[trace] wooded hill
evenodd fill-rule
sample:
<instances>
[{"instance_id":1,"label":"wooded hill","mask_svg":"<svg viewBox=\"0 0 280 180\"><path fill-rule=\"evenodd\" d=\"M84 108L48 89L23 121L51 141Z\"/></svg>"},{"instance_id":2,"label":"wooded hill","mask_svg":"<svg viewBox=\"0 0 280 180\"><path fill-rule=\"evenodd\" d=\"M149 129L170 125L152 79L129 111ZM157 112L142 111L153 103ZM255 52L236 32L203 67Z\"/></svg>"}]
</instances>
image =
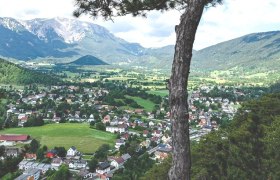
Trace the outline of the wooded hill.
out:
<instances>
[{"instance_id":1,"label":"wooded hill","mask_svg":"<svg viewBox=\"0 0 280 180\"><path fill-rule=\"evenodd\" d=\"M81 57L78 59L68 64L72 65L87 66L103 65L108 65L107 63L96 57L91 55L88 55Z\"/></svg>"},{"instance_id":2,"label":"wooded hill","mask_svg":"<svg viewBox=\"0 0 280 180\"><path fill-rule=\"evenodd\" d=\"M3 84L17 84L19 85L30 84L34 83L47 85L60 83L58 82L62 81L55 77L49 76L51 75L44 74L27 69L21 67L17 65L7 61L0 59L0 83Z\"/></svg>"}]
</instances>

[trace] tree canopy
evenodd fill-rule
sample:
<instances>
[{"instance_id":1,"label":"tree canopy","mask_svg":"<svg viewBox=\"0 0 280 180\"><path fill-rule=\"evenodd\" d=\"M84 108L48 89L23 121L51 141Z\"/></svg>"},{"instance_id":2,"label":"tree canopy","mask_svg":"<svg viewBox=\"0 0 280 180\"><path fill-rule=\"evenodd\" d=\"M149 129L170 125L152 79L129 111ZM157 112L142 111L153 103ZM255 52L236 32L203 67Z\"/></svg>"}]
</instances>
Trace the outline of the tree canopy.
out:
<instances>
[{"instance_id":1,"label":"tree canopy","mask_svg":"<svg viewBox=\"0 0 280 180\"><path fill-rule=\"evenodd\" d=\"M161 11L166 11L172 9L181 10L185 10L186 6L193 0L76 0L76 6L79 6L74 12L74 16L78 17L82 14L88 14L94 18L98 17L102 17L106 20L111 19L118 16L124 16L130 14L134 16L142 16L146 17L148 11L156 10ZM207 5L214 6L218 3L222 3L222 0L202 0L201 3L204 3L205 7Z\"/></svg>"}]
</instances>

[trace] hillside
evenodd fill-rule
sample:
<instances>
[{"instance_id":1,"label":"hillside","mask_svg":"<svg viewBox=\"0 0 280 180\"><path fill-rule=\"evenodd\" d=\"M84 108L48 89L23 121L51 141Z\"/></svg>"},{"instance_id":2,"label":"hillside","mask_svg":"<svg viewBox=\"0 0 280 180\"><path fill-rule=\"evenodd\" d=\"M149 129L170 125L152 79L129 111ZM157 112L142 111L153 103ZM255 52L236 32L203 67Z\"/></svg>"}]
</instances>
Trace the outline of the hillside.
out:
<instances>
[{"instance_id":1,"label":"hillside","mask_svg":"<svg viewBox=\"0 0 280 180\"><path fill-rule=\"evenodd\" d=\"M68 64L73 65L83 66L86 65L93 65L91 66L98 65L109 65L100 59L90 55L85 55L87 56L84 56Z\"/></svg>"},{"instance_id":2,"label":"hillside","mask_svg":"<svg viewBox=\"0 0 280 180\"><path fill-rule=\"evenodd\" d=\"M43 74L30 70L20 67L19 66L9 62L2 59L0 59L0 83L5 84L28 84L32 83L45 84L45 85L50 84L57 84L60 80L58 79L45 74Z\"/></svg>"},{"instance_id":3,"label":"hillside","mask_svg":"<svg viewBox=\"0 0 280 180\"><path fill-rule=\"evenodd\" d=\"M253 70L256 69L264 71L267 70L278 70L280 65L280 31L274 31L270 32L255 33L247 35L209 47L196 52L193 58L192 64L193 68L197 69L210 70L223 70L230 69L236 67Z\"/></svg>"}]
</instances>

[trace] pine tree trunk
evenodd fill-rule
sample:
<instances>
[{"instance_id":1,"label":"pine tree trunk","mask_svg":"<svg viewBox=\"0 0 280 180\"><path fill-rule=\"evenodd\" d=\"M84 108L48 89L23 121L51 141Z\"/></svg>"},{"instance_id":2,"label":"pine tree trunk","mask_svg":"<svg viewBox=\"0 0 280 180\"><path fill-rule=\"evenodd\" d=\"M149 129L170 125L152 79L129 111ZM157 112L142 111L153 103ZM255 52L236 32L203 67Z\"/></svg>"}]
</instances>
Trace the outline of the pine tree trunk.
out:
<instances>
[{"instance_id":1,"label":"pine tree trunk","mask_svg":"<svg viewBox=\"0 0 280 180\"><path fill-rule=\"evenodd\" d=\"M175 30L176 32L176 40L175 53L172 68L172 72L168 87L169 89L169 100L171 116L172 130L172 141L173 151L172 155L173 159L171 168L169 172L169 180L189 180L190 178L191 159L190 152L189 127L188 122L188 118L187 85L190 68L190 64L192 56L193 45L197 28L202 15L206 0L189 0L188 5L183 15L182 13L180 24L176 26Z\"/></svg>"}]
</instances>

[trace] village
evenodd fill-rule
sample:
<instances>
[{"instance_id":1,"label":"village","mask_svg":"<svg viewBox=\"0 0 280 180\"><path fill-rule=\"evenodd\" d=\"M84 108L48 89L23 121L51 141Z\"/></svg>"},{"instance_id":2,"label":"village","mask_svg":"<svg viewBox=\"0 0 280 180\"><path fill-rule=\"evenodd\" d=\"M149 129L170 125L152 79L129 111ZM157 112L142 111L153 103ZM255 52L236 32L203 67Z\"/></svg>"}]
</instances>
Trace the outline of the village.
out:
<instances>
[{"instance_id":1,"label":"village","mask_svg":"<svg viewBox=\"0 0 280 180\"><path fill-rule=\"evenodd\" d=\"M114 146L107 148L106 157L100 158L96 158L98 152L92 152L91 158L95 160L95 165L89 165L93 161L90 159L85 159L84 154L77 149L75 143L68 149L64 149L65 153L58 153L58 149L52 148L47 148L40 154L41 158L38 158L38 151L28 152L24 149L24 145L32 144L33 138L31 134L0 134L0 144L5 150L1 158L3 160L8 157L23 157L16 167L23 173L15 179L26 179L26 177L32 177L36 180L40 177L44 177L48 170L58 170L62 166L67 166L71 173L84 179L110 179L120 169L125 168L124 164L133 157L138 157L147 154L155 163L160 163L169 156L172 150L170 114L162 103L156 111L148 113L145 109L137 108L121 109L120 107L109 104L102 101L112 90L98 87L88 88L71 85L64 85L62 86L51 86L47 88L41 88L29 86L24 89L14 89L10 87L5 87L13 99L7 106L6 118L2 128L23 128L35 126L44 126L44 124L77 123L84 123L89 125L89 127L117 135ZM239 97L247 96L241 90L218 86L211 86L203 85L194 90L189 93L189 109L190 139L193 141L199 141L202 136L210 132L215 130L232 119L237 110L240 105ZM228 96L222 97L214 95L213 91L221 91L228 92ZM164 114L163 118L158 119L158 114ZM166 102L167 97L162 97L162 102Z\"/></svg>"}]
</instances>

